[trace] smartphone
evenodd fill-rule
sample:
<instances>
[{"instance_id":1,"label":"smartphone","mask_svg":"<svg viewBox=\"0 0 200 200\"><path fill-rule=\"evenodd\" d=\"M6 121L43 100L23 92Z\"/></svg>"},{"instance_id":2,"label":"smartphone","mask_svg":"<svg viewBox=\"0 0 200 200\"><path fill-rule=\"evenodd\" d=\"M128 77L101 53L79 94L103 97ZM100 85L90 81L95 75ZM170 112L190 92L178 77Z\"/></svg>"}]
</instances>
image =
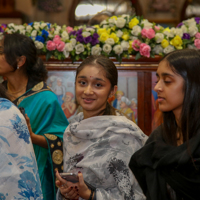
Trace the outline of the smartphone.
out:
<instances>
[{"instance_id":1,"label":"smartphone","mask_svg":"<svg viewBox=\"0 0 200 200\"><path fill-rule=\"evenodd\" d=\"M79 180L78 176L72 173L60 173L60 176L64 179L70 182L75 183L79 182Z\"/></svg>"},{"instance_id":2,"label":"smartphone","mask_svg":"<svg viewBox=\"0 0 200 200\"><path fill-rule=\"evenodd\" d=\"M70 182L75 183L79 182L79 180L78 176L72 173L60 173L60 176L64 179ZM96 188L90 184L88 182L84 181L87 186L94 191L96 190Z\"/></svg>"},{"instance_id":3,"label":"smartphone","mask_svg":"<svg viewBox=\"0 0 200 200\"><path fill-rule=\"evenodd\" d=\"M19 109L25 118L25 109L23 107L19 107Z\"/></svg>"}]
</instances>

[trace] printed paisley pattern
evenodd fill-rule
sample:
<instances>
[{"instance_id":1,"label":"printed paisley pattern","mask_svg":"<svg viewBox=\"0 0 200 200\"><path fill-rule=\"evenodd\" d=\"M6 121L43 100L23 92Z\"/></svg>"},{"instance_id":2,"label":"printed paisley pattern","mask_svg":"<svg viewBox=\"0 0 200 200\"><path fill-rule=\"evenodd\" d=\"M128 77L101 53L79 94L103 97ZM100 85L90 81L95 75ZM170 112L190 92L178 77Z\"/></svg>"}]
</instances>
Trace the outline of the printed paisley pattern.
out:
<instances>
[{"instance_id":1,"label":"printed paisley pattern","mask_svg":"<svg viewBox=\"0 0 200 200\"><path fill-rule=\"evenodd\" d=\"M82 172L85 180L96 188L96 199L99 200L144 200L145 198L136 180L128 166L129 161L133 153L142 147L146 141L147 137L139 128L135 123L122 116L101 116L93 117L83 120L83 113L79 113L70 123L65 132L63 141L64 153L64 172L71 172L77 174L79 170ZM57 199L62 199L58 191L57 195Z\"/></svg>"}]
</instances>

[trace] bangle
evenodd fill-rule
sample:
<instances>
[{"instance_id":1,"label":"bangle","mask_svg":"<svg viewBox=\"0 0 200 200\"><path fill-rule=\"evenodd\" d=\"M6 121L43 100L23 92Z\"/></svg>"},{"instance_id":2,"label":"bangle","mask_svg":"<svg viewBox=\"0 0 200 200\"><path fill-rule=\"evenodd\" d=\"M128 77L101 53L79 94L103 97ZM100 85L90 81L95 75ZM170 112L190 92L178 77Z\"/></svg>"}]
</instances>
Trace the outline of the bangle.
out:
<instances>
[{"instance_id":1,"label":"bangle","mask_svg":"<svg viewBox=\"0 0 200 200\"><path fill-rule=\"evenodd\" d=\"M91 188L91 193L89 199L87 200L92 200L93 198L94 189L93 191Z\"/></svg>"}]
</instances>

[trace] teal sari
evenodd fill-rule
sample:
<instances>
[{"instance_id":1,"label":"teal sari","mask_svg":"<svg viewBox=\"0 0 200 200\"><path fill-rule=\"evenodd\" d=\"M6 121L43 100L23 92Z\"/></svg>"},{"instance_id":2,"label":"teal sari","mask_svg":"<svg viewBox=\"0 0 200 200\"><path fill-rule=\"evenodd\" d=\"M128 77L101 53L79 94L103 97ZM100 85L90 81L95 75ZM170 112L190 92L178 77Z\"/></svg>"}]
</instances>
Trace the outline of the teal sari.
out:
<instances>
[{"instance_id":1,"label":"teal sari","mask_svg":"<svg viewBox=\"0 0 200 200\"><path fill-rule=\"evenodd\" d=\"M18 107L22 107L25 108L25 112L30 119L31 126L34 133L38 135L42 135L46 138L48 145L48 149L41 147L37 145L33 145L38 166L39 174L41 182L43 195L45 200L55 200L56 196L55 181L55 170L58 170L60 173L63 169L63 163L62 144L63 134L65 130L68 125L68 121L63 112L59 104L56 96L48 87L44 82L40 82L27 92L18 99L16 103Z\"/></svg>"}]
</instances>

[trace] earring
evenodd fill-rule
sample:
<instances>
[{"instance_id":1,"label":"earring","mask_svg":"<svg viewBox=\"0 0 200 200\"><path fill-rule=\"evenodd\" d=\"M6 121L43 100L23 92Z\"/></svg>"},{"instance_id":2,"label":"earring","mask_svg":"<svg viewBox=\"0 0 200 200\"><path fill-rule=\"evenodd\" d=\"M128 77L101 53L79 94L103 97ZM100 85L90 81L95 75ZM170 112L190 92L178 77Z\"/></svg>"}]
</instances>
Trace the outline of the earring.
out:
<instances>
[{"instance_id":1,"label":"earring","mask_svg":"<svg viewBox=\"0 0 200 200\"><path fill-rule=\"evenodd\" d=\"M17 69L19 69L19 66L17 66Z\"/></svg>"}]
</instances>

